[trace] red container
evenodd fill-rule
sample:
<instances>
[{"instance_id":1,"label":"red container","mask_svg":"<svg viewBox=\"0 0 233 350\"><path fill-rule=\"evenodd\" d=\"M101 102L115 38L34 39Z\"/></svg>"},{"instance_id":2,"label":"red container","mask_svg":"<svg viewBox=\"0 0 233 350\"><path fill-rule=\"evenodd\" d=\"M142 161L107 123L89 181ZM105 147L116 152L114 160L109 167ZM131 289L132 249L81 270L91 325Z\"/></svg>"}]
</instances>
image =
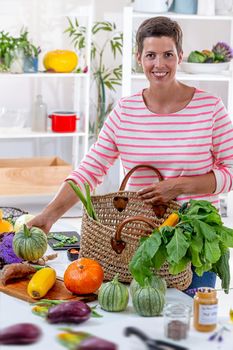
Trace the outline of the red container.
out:
<instances>
[{"instance_id":1,"label":"red container","mask_svg":"<svg viewBox=\"0 0 233 350\"><path fill-rule=\"evenodd\" d=\"M79 120L75 112L69 111L58 111L54 112L50 115L47 117L51 118L52 124L52 131L55 132L75 132L76 130L76 120Z\"/></svg>"}]
</instances>

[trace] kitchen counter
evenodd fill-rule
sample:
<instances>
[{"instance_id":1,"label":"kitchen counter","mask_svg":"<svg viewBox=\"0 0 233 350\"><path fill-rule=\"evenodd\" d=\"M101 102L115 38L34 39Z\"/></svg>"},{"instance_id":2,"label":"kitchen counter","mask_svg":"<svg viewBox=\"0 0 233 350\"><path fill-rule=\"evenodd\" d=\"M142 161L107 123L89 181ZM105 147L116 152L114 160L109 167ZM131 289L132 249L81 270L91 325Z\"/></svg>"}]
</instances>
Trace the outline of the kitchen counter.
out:
<instances>
[{"instance_id":1,"label":"kitchen counter","mask_svg":"<svg viewBox=\"0 0 233 350\"><path fill-rule=\"evenodd\" d=\"M85 323L76 326L70 325L73 329L90 333L104 338L113 341L118 344L120 350L146 350L145 346L139 339L134 336L127 338L124 335L124 328L128 326L134 326L139 328L152 338L160 339L164 339L163 321L163 317L141 317L135 313L130 300L127 310L119 313L109 313L102 310L98 307L97 311L104 316L101 318L92 318ZM56 336L64 325L50 325L43 319L31 313L31 307L28 303L0 293L0 322L1 328L15 323L28 322L34 323L39 325L43 332L43 336L38 343L25 347L29 350L40 350L44 349L61 350L65 348L56 341ZM191 320L191 328L188 339L177 342L181 345L193 350L207 349L216 350L232 350L232 344L233 326L229 326L232 331L224 333L224 340L220 344L208 341L209 333L206 334L197 332L193 329ZM193 299L176 289L168 289L166 297L166 302L180 302L192 306ZM65 251L59 251L59 257L50 263L57 271L58 275L62 276L65 269L69 263ZM53 228L54 231L76 230L79 231L80 227L80 222L76 222L75 226L68 224L62 219ZM219 323L227 323L227 317L225 313L219 313ZM0 346L1 350L19 350L20 346ZM232 295L229 298L228 309ZM89 305L96 305L95 301ZM219 307L219 312L223 309ZM47 250L50 252L51 248Z\"/></svg>"}]
</instances>

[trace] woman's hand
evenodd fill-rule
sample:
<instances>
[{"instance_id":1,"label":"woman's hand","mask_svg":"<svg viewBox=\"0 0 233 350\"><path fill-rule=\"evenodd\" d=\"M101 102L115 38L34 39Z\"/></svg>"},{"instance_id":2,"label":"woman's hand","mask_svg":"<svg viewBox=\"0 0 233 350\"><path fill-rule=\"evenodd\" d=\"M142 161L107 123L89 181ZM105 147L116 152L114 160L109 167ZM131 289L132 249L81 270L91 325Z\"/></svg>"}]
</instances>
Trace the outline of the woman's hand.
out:
<instances>
[{"instance_id":1,"label":"woman's hand","mask_svg":"<svg viewBox=\"0 0 233 350\"><path fill-rule=\"evenodd\" d=\"M54 221L52 220L46 215L42 213L36 216L31 220L27 223L27 227L31 228L32 226L37 227L43 230L46 234L49 233L49 232L51 228L54 223Z\"/></svg>"},{"instance_id":2,"label":"woman's hand","mask_svg":"<svg viewBox=\"0 0 233 350\"><path fill-rule=\"evenodd\" d=\"M180 188L178 184L178 180L176 179L169 179L167 180L161 181L138 191L139 196L146 202L144 203L153 204L161 204L169 202L170 200L174 200L179 194L181 194Z\"/></svg>"}]
</instances>

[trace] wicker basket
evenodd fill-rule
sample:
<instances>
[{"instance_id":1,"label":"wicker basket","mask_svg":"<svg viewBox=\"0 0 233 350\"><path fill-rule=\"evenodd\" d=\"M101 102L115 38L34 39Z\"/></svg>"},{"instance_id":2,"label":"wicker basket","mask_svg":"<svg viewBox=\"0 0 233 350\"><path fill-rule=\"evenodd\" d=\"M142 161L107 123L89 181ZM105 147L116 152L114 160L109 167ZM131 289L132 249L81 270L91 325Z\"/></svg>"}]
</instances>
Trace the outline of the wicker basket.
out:
<instances>
[{"instance_id":1,"label":"wicker basket","mask_svg":"<svg viewBox=\"0 0 233 350\"><path fill-rule=\"evenodd\" d=\"M91 218L84 212L81 229L80 257L88 257L99 261L104 270L105 280L111 280L118 272L120 281L125 282L130 282L132 277L128 269L129 263L139 245L139 239L144 236L151 234L151 226L154 228L162 224L171 213L179 208L179 204L175 201L171 201L165 205L161 206L160 205L154 206L147 204L141 200L136 192L124 191L127 182L130 175L139 167L148 167L154 170L160 180L162 180L160 173L153 167L144 165L133 168L125 177L118 192L110 193L106 195L92 196L92 202L99 220L97 221ZM169 287L175 287L181 290L185 289L190 285L192 278L191 265L183 272L176 276L168 274L168 265L164 264L159 272L166 280ZM118 240L119 231L119 227L121 238ZM123 240L123 250L120 246ZM117 240L114 242L114 236Z\"/></svg>"}]
</instances>

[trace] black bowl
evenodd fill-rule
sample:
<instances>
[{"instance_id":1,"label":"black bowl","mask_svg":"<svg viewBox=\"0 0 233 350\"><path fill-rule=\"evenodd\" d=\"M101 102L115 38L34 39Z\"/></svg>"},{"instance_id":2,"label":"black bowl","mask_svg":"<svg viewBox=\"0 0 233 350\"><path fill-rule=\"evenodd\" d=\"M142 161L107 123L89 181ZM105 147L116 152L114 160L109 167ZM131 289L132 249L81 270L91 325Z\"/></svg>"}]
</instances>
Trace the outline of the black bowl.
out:
<instances>
[{"instance_id":1,"label":"black bowl","mask_svg":"<svg viewBox=\"0 0 233 350\"><path fill-rule=\"evenodd\" d=\"M74 248L69 248L67 251L67 255L69 260L72 261L77 260L79 258L79 254L80 246L78 246Z\"/></svg>"}]
</instances>

